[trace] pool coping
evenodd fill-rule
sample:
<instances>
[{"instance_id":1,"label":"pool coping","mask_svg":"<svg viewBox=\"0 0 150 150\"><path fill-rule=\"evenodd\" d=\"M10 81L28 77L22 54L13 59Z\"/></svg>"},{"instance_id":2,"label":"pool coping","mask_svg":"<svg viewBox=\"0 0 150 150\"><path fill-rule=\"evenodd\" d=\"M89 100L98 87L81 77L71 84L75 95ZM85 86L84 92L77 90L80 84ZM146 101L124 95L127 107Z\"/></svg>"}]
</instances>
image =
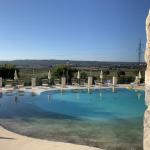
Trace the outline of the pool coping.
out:
<instances>
[{"instance_id":1,"label":"pool coping","mask_svg":"<svg viewBox=\"0 0 150 150\"><path fill-rule=\"evenodd\" d=\"M2 149L5 150L13 150L11 149L20 150L26 150L30 148L30 149L37 150L50 150L48 149L57 150L67 149L72 150L104 150L99 148L93 147L92 147L84 145L75 144L56 141L51 141L39 139L33 138L18 134L8 130L1 126L0 127L0 138L1 136L0 144Z\"/></svg>"},{"instance_id":2,"label":"pool coping","mask_svg":"<svg viewBox=\"0 0 150 150\"><path fill-rule=\"evenodd\" d=\"M18 89L10 89L12 90L5 88L6 87L1 88L0 92L4 93L7 92L19 91L28 92L34 93L38 95L39 95L44 92L49 91L53 91L60 90L58 91L73 90L88 89L88 90L93 89L103 89L114 88L118 89L116 88L123 88L131 90L130 89L132 88L128 87L131 85L129 84L118 84L118 85L114 87L112 86L93 86L89 87L83 86L85 87L79 86L71 86L69 85L65 87L67 88L62 88L57 86L53 87L46 87L38 86L34 87L28 86ZM131 89L138 90L145 90L145 86L138 86L134 88Z\"/></svg>"}]
</instances>

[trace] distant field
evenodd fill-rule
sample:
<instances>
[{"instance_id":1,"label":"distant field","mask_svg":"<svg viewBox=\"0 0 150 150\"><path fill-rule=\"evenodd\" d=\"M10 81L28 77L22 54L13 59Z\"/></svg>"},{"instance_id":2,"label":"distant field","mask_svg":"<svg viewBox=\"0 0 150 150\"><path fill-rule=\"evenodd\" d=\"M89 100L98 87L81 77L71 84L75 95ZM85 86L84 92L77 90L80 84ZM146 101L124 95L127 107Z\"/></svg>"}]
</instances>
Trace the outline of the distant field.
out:
<instances>
[{"instance_id":1,"label":"distant field","mask_svg":"<svg viewBox=\"0 0 150 150\"><path fill-rule=\"evenodd\" d=\"M105 68L110 67L122 67L120 68L124 67L129 68L127 67L131 68L136 67L138 66L138 62L115 62L99 61L83 61L67 60L54 60L50 59L52 60L20 60L4 61L0 61L0 65L3 64L13 64L20 68L46 68L52 66L54 66L60 64L68 64L75 67L92 67L96 68L107 67ZM146 64L143 62L141 62L142 67L144 65Z\"/></svg>"},{"instance_id":2,"label":"distant field","mask_svg":"<svg viewBox=\"0 0 150 150\"><path fill-rule=\"evenodd\" d=\"M49 68L34 68L34 72L33 69L29 68L21 68L19 74L20 78L25 80L27 83L28 84L30 83L31 79L31 78L33 74L34 73L36 77L39 82L38 84L41 84L42 80L43 79L47 79L48 73ZM121 68L123 69L119 69L121 70L125 72L125 73L124 77L131 77L136 78L134 77L138 75L138 69L129 69ZM87 73L87 75L91 75L90 74L96 79L96 78L99 79L100 71L101 70L90 70L92 69L87 70L80 68L80 71L83 72ZM104 80L111 80L114 75L116 76L118 71L118 69L116 70L117 69L113 69L111 70L107 69L105 70L109 70L110 73L108 75L104 75ZM143 68L142 70L141 68L142 76L142 77L144 81L144 76L145 68ZM75 79L77 75L75 73L74 75Z\"/></svg>"}]
</instances>

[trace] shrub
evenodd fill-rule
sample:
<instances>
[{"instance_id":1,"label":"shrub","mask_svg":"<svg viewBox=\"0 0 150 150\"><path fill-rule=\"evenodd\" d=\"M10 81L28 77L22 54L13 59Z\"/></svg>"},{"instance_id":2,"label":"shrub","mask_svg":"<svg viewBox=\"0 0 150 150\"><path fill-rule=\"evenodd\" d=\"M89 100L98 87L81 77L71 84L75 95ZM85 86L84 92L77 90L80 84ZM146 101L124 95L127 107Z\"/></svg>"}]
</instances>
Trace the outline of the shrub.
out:
<instances>
[{"instance_id":1,"label":"shrub","mask_svg":"<svg viewBox=\"0 0 150 150\"><path fill-rule=\"evenodd\" d=\"M129 83L134 82L135 78L132 76L122 76L118 78L118 83L121 84L131 84Z\"/></svg>"}]
</instances>

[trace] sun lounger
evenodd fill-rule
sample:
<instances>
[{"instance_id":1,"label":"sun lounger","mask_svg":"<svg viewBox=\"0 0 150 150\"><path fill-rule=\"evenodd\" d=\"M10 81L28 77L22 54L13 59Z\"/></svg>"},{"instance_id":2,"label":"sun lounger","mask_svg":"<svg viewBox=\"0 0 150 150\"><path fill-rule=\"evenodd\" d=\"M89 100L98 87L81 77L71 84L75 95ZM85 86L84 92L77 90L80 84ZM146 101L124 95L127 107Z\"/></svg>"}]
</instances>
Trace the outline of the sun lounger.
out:
<instances>
[{"instance_id":1,"label":"sun lounger","mask_svg":"<svg viewBox=\"0 0 150 150\"><path fill-rule=\"evenodd\" d=\"M84 87L88 84L85 82L85 79L81 79L80 82L80 84L78 84L82 87Z\"/></svg>"},{"instance_id":2,"label":"sun lounger","mask_svg":"<svg viewBox=\"0 0 150 150\"><path fill-rule=\"evenodd\" d=\"M56 87L60 87L61 86L60 81L60 79L55 79L54 82L54 84Z\"/></svg>"},{"instance_id":3,"label":"sun lounger","mask_svg":"<svg viewBox=\"0 0 150 150\"><path fill-rule=\"evenodd\" d=\"M71 81L73 86L79 86L79 83L77 81L79 80L75 79L71 79L73 80Z\"/></svg>"},{"instance_id":4,"label":"sun lounger","mask_svg":"<svg viewBox=\"0 0 150 150\"><path fill-rule=\"evenodd\" d=\"M94 81L96 86L102 86L103 84L101 81L97 80Z\"/></svg>"},{"instance_id":5,"label":"sun lounger","mask_svg":"<svg viewBox=\"0 0 150 150\"><path fill-rule=\"evenodd\" d=\"M8 90L11 91L14 89L13 86L13 80L6 80L5 88L8 92Z\"/></svg>"}]
</instances>

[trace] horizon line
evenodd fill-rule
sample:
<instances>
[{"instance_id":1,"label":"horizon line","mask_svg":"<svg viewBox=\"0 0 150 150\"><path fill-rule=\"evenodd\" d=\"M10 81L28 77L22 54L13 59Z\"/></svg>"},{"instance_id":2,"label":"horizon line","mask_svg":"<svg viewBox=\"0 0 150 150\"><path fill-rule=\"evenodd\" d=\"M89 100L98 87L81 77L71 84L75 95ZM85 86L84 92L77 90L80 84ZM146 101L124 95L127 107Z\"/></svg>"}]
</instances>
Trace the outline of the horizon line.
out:
<instances>
[{"instance_id":1,"label":"horizon line","mask_svg":"<svg viewBox=\"0 0 150 150\"><path fill-rule=\"evenodd\" d=\"M114 61L115 60L110 61L98 60L85 60L71 59L2 59L1 61L0 59L0 63L2 61L9 61L7 62L14 61L29 61L34 60L32 61L36 60L34 61L41 61L39 60L43 61L41 60L46 61L46 60L49 61L53 61L51 60L58 61L81 61L96 62L121 62L136 63L140 63L137 61L118 61L120 60ZM143 63L145 63L145 61L140 62Z\"/></svg>"}]
</instances>

